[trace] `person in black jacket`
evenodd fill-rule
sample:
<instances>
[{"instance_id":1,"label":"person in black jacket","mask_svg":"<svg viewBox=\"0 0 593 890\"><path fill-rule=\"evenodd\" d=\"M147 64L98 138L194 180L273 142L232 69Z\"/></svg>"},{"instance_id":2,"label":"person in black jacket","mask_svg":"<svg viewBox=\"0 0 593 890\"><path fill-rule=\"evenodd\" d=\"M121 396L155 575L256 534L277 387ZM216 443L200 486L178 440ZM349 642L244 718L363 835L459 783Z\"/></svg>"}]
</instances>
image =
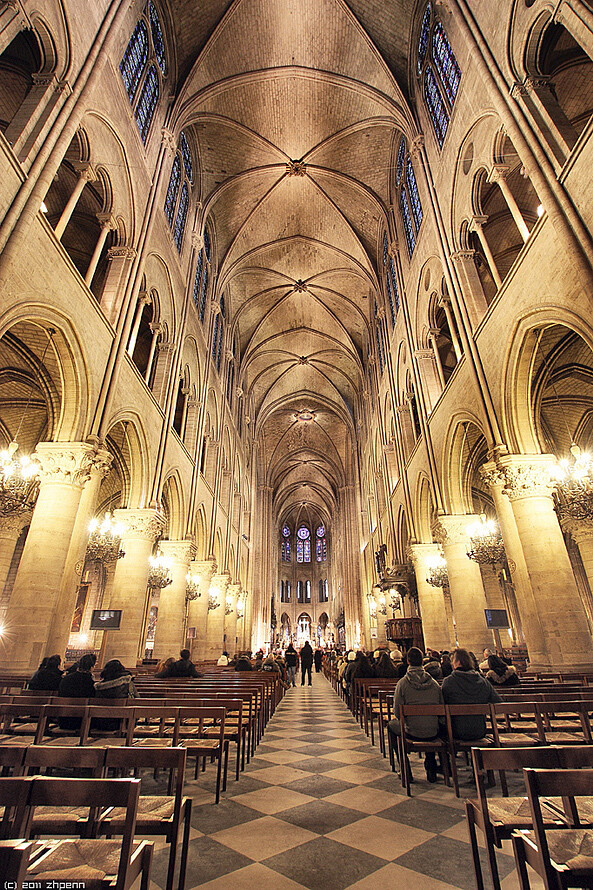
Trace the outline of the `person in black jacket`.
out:
<instances>
[{"instance_id":1,"label":"person in black jacket","mask_svg":"<svg viewBox=\"0 0 593 890\"><path fill-rule=\"evenodd\" d=\"M312 686L312 675L313 655L313 651L309 641L306 641L300 652L301 668L301 674L302 680L301 685L305 685L305 674L308 674L308 685Z\"/></svg>"},{"instance_id":2,"label":"person in black jacket","mask_svg":"<svg viewBox=\"0 0 593 890\"><path fill-rule=\"evenodd\" d=\"M91 672L97 660L95 654L86 654L79 660L75 671L67 672L62 678L58 691L59 696L65 698L77 698L86 699L95 697L95 686ZM60 717L58 722L61 729L66 730L79 731L81 720L75 717Z\"/></svg>"},{"instance_id":3,"label":"person in black jacket","mask_svg":"<svg viewBox=\"0 0 593 890\"><path fill-rule=\"evenodd\" d=\"M451 658L453 670L449 676L445 677L442 683L442 691L445 704L483 704L500 702L501 698L490 683L477 671L473 669L470 654L467 650L458 648L453 651ZM453 733L456 738L469 741L482 738L486 731L486 721L484 716L478 715L454 716L452 720Z\"/></svg>"},{"instance_id":4,"label":"person in black jacket","mask_svg":"<svg viewBox=\"0 0 593 890\"><path fill-rule=\"evenodd\" d=\"M495 688L499 686L515 686L520 685L520 679L514 666L508 664L496 655L492 654L488 657L488 670L486 674L486 678Z\"/></svg>"},{"instance_id":5,"label":"person in black jacket","mask_svg":"<svg viewBox=\"0 0 593 890\"><path fill-rule=\"evenodd\" d=\"M32 690L41 691L57 691L62 679L62 672L60 669L61 657L58 655L53 655L43 660L38 669L34 674L29 682L28 688Z\"/></svg>"},{"instance_id":6,"label":"person in black jacket","mask_svg":"<svg viewBox=\"0 0 593 890\"><path fill-rule=\"evenodd\" d=\"M248 671L252 671L253 669L250 658L247 654L243 653L238 658L234 667L234 670L238 672Z\"/></svg>"},{"instance_id":7,"label":"person in black jacket","mask_svg":"<svg viewBox=\"0 0 593 890\"><path fill-rule=\"evenodd\" d=\"M294 687L296 687L296 675L298 664L298 655L291 642L285 650L285 661L287 669L287 682Z\"/></svg>"},{"instance_id":8,"label":"person in black jacket","mask_svg":"<svg viewBox=\"0 0 593 890\"><path fill-rule=\"evenodd\" d=\"M180 651L180 659L161 672L155 674L155 678L169 678L184 677L198 678L204 676L196 670L195 665L191 662L190 657L191 653L187 648Z\"/></svg>"},{"instance_id":9,"label":"person in black jacket","mask_svg":"<svg viewBox=\"0 0 593 890\"><path fill-rule=\"evenodd\" d=\"M316 649L314 655L315 671L317 673L321 672L323 653L321 649Z\"/></svg>"}]
</instances>

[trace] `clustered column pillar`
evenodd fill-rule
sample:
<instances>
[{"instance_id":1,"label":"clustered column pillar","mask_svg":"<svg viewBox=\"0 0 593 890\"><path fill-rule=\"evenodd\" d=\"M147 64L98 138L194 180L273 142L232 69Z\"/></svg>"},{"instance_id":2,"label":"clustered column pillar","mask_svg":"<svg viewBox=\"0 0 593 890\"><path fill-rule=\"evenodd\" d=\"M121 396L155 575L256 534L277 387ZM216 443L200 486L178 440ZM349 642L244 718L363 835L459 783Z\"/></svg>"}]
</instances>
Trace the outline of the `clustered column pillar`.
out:
<instances>
[{"instance_id":1,"label":"clustered column pillar","mask_svg":"<svg viewBox=\"0 0 593 890\"><path fill-rule=\"evenodd\" d=\"M153 653L155 658L164 659L171 656L176 657L180 649L184 647L187 575L190 563L195 556L196 546L190 541L170 541L166 540L160 542L160 549L163 555L171 560L171 568L170 575L173 583L161 589L158 616L155 632L155 640Z\"/></svg>"},{"instance_id":2,"label":"clustered column pillar","mask_svg":"<svg viewBox=\"0 0 593 890\"><path fill-rule=\"evenodd\" d=\"M552 494L554 489L553 470L556 460L554 455L501 455L497 460L505 479L504 493L510 500L533 593L535 604L544 635L544 667L577 671L590 670L593 666L593 640L589 631L586 615L577 587L559 523L554 508ZM531 637L525 625L527 644L531 649Z\"/></svg>"},{"instance_id":3,"label":"clustered column pillar","mask_svg":"<svg viewBox=\"0 0 593 890\"><path fill-rule=\"evenodd\" d=\"M208 620L205 660L210 661L216 661L220 656L224 647L223 642L226 599L226 592L230 579L228 573L222 573L213 575L210 586L210 591L219 603L218 607L209 611Z\"/></svg>"},{"instance_id":4,"label":"clustered column pillar","mask_svg":"<svg viewBox=\"0 0 593 890\"><path fill-rule=\"evenodd\" d=\"M152 553L155 539L161 534L165 524L165 519L156 509L122 509L114 511L114 518L125 525L126 529L122 537L121 547L126 555L118 561L114 576L112 593L109 609L122 609L121 629L109 632L104 649L104 661L117 657L125 665L131 667L136 666L146 616L147 588L149 569L149 558Z\"/></svg>"},{"instance_id":5,"label":"clustered column pillar","mask_svg":"<svg viewBox=\"0 0 593 890\"><path fill-rule=\"evenodd\" d=\"M95 446L87 443L62 443L44 442L37 446L35 456L41 465L39 493L9 605L8 635L3 660L11 669L28 671L36 666L44 655L53 654L47 651L50 627L56 610L84 485L90 479L90 467L96 451Z\"/></svg>"},{"instance_id":6,"label":"clustered column pillar","mask_svg":"<svg viewBox=\"0 0 593 890\"><path fill-rule=\"evenodd\" d=\"M208 609L209 591L211 580L216 570L216 563L213 559L204 561L195 561L191 563L189 569L192 575L199 577L200 595L196 600L190 601L188 613L188 627L195 627L195 637L191 644L192 660L201 661L205 659L206 653L208 618L210 613Z\"/></svg>"},{"instance_id":7,"label":"clustered column pillar","mask_svg":"<svg viewBox=\"0 0 593 890\"><path fill-rule=\"evenodd\" d=\"M431 560L441 552L438 544L430 543L428 544L411 544L409 548L415 572L421 618L425 645L436 650L452 649L455 641L450 638L443 589L432 586L426 580L429 574Z\"/></svg>"},{"instance_id":8,"label":"clustered column pillar","mask_svg":"<svg viewBox=\"0 0 593 890\"><path fill-rule=\"evenodd\" d=\"M18 512L2 516L0 520L0 602L2 599L2 595L8 576L17 542L24 527L30 522L31 516L30 511Z\"/></svg>"},{"instance_id":9,"label":"clustered column pillar","mask_svg":"<svg viewBox=\"0 0 593 890\"><path fill-rule=\"evenodd\" d=\"M481 574L478 564L466 555L469 544L468 526L480 518L471 514L457 514L455 515L440 515L435 532L442 545L448 571L450 591L457 635L460 646L480 654L483 649L492 645L492 636L486 625L485 615L486 603Z\"/></svg>"},{"instance_id":10,"label":"clustered column pillar","mask_svg":"<svg viewBox=\"0 0 593 890\"><path fill-rule=\"evenodd\" d=\"M229 584L226 593L226 601L227 607L231 610L228 615L225 615L224 626L224 646L231 656L237 651L238 644L237 635L237 627L238 623L237 612L237 604L239 596L241 592L241 584Z\"/></svg>"}]
</instances>

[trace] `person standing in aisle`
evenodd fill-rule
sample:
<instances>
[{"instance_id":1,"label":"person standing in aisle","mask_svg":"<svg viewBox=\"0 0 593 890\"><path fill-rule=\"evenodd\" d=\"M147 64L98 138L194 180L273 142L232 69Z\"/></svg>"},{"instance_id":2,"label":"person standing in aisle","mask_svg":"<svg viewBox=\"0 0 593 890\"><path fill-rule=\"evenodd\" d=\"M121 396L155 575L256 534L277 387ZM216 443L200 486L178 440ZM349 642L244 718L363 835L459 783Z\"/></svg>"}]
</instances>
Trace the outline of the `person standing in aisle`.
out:
<instances>
[{"instance_id":1,"label":"person standing in aisle","mask_svg":"<svg viewBox=\"0 0 593 890\"><path fill-rule=\"evenodd\" d=\"M298 663L298 655L291 642L285 651L285 659L288 677L288 683L294 687L296 687L296 675Z\"/></svg>"},{"instance_id":2,"label":"person standing in aisle","mask_svg":"<svg viewBox=\"0 0 593 890\"><path fill-rule=\"evenodd\" d=\"M302 680L301 685L305 685L305 674L308 673L308 685L312 686L312 675L313 655L313 651L309 641L306 641L300 652L301 668L301 676Z\"/></svg>"},{"instance_id":3,"label":"person standing in aisle","mask_svg":"<svg viewBox=\"0 0 593 890\"><path fill-rule=\"evenodd\" d=\"M315 670L317 674L321 671L323 654L322 650L318 648L315 651L314 656Z\"/></svg>"}]
</instances>

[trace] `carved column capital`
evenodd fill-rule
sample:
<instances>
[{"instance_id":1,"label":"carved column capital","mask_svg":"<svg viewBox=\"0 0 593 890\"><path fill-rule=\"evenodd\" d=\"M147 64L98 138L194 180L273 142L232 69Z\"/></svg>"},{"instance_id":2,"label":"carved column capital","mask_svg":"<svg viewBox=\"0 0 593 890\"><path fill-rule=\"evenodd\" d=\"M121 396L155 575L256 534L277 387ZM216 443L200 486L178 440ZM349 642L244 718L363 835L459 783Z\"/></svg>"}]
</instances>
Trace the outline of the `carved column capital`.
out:
<instances>
[{"instance_id":1,"label":"carved column capital","mask_svg":"<svg viewBox=\"0 0 593 890\"><path fill-rule=\"evenodd\" d=\"M40 477L42 482L56 482L82 486L90 479L93 471L97 471L107 474L112 458L108 452L88 443L43 442L38 444L34 455L40 466Z\"/></svg>"},{"instance_id":2,"label":"carved column capital","mask_svg":"<svg viewBox=\"0 0 593 890\"><path fill-rule=\"evenodd\" d=\"M136 257L137 253L134 248L123 246L111 247L107 252L107 258L111 260L120 258L132 260Z\"/></svg>"},{"instance_id":3,"label":"carved column capital","mask_svg":"<svg viewBox=\"0 0 593 890\"><path fill-rule=\"evenodd\" d=\"M181 564L187 567L195 558L197 550L196 546L192 541L186 540L170 541L172 540L165 540L160 542L160 549L163 554L173 560L173 562Z\"/></svg>"},{"instance_id":4,"label":"carved column capital","mask_svg":"<svg viewBox=\"0 0 593 890\"><path fill-rule=\"evenodd\" d=\"M439 543L443 546L465 543L469 540L468 528L471 524L475 523L478 518L475 514L443 514L439 516L437 521L433 527L433 535Z\"/></svg>"},{"instance_id":5,"label":"carved column capital","mask_svg":"<svg viewBox=\"0 0 593 890\"><path fill-rule=\"evenodd\" d=\"M480 476L489 489L503 489L506 483L506 478L504 473L500 467L493 461L489 461L479 468L479 472Z\"/></svg>"},{"instance_id":6,"label":"carved column capital","mask_svg":"<svg viewBox=\"0 0 593 890\"><path fill-rule=\"evenodd\" d=\"M554 467L557 459L552 455L502 455L499 459L499 465L506 481L502 492L509 497L511 501L529 497L551 497L555 487L554 474Z\"/></svg>"},{"instance_id":7,"label":"carved column capital","mask_svg":"<svg viewBox=\"0 0 593 890\"><path fill-rule=\"evenodd\" d=\"M578 520L567 517L563 517L560 524L563 530L569 533L577 545L593 542L593 520Z\"/></svg>"},{"instance_id":8,"label":"carved column capital","mask_svg":"<svg viewBox=\"0 0 593 890\"><path fill-rule=\"evenodd\" d=\"M510 166L503 164L494 164L491 169L488 175L488 182L497 182L506 181L508 175L510 171Z\"/></svg>"},{"instance_id":9,"label":"carved column capital","mask_svg":"<svg viewBox=\"0 0 593 890\"><path fill-rule=\"evenodd\" d=\"M177 142L173 133L167 127L163 127L161 131L161 143L168 149L173 152L177 150Z\"/></svg>"},{"instance_id":10,"label":"carved column capital","mask_svg":"<svg viewBox=\"0 0 593 890\"><path fill-rule=\"evenodd\" d=\"M114 518L125 525L125 531L123 535L123 539L130 538L137 538L149 541L155 541L162 532L166 523L166 518L158 510L143 508L135 509L123 508L114 511Z\"/></svg>"},{"instance_id":11,"label":"carved column capital","mask_svg":"<svg viewBox=\"0 0 593 890\"><path fill-rule=\"evenodd\" d=\"M97 173L93 166L89 162L73 161L72 166L79 175L80 178L88 182L93 182L97 180Z\"/></svg>"},{"instance_id":12,"label":"carved column capital","mask_svg":"<svg viewBox=\"0 0 593 890\"><path fill-rule=\"evenodd\" d=\"M469 227L471 231L479 232L482 228L488 221L488 215L474 215L470 221Z\"/></svg>"},{"instance_id":13,"label":"carved column capital","mask_svg":"<svg viewBox=\"0 0 593 890\"><path fill-rule=\"evenodd\" d=\"M467 249L463 249L455 252L451 254L451 259L457 264L462 265L467 262L474 262L476 255L476 251Z\"/></svg>"},{"instance_id":14,"label":"carved column capital","mask_svg":"<svg viewBox=\"0 0 593 890\"><path fill-rule=\"evenodd\" d=\"M415 159L420 155L425 144L424 136L420 134L414 138L414 139L410 144L409 149L411 156Z\"/></svg>"},{"instance_id":15,"label":"carved column capital","mask_svg":"<svg viewBox=\"0 0 593 890\"><path fill-rule=\"evenodd\" d=\"M5 535L17 537L25 526L31 521L32 513L31 509L28 508L21 511L17 511L12 513L0 515L0 536Z\"/></svg>"}]
</instances>

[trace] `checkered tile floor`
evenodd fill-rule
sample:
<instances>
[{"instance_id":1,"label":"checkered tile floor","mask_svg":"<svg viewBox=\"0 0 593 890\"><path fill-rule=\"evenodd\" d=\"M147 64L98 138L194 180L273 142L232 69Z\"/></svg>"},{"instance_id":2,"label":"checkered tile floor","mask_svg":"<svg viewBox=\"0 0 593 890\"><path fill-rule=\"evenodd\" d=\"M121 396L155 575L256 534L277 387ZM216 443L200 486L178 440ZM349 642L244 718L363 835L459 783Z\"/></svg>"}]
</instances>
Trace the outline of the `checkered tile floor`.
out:
<instances>
[{"instance_id":1,"label":"checkered tile floor","mask_svg":"<svg viewBox=\"0 0 593 890\"><path fill-rule=\"evenodd\" d=\"M398 777L368 740L323 676L314 674L313 686L290 689L270 723L252 761L236 784L230 774L227 792L217 807L213 802L211 769L196 781L189 780L186 791L193 799L192 833L186 886L223 890L370 890L403 887L407 890L475 889L462 801L456 800L452 790L442 784L428 785L421 762L413 757L414 786L412 799L404 797ZM514 890L518 887L510 845L498 857L503 890ZM153 864L153 889L165 887L168 850L158 843ZM542 884L534 879L531 886L536 890Z\"/></svg>"}]
</instances>

